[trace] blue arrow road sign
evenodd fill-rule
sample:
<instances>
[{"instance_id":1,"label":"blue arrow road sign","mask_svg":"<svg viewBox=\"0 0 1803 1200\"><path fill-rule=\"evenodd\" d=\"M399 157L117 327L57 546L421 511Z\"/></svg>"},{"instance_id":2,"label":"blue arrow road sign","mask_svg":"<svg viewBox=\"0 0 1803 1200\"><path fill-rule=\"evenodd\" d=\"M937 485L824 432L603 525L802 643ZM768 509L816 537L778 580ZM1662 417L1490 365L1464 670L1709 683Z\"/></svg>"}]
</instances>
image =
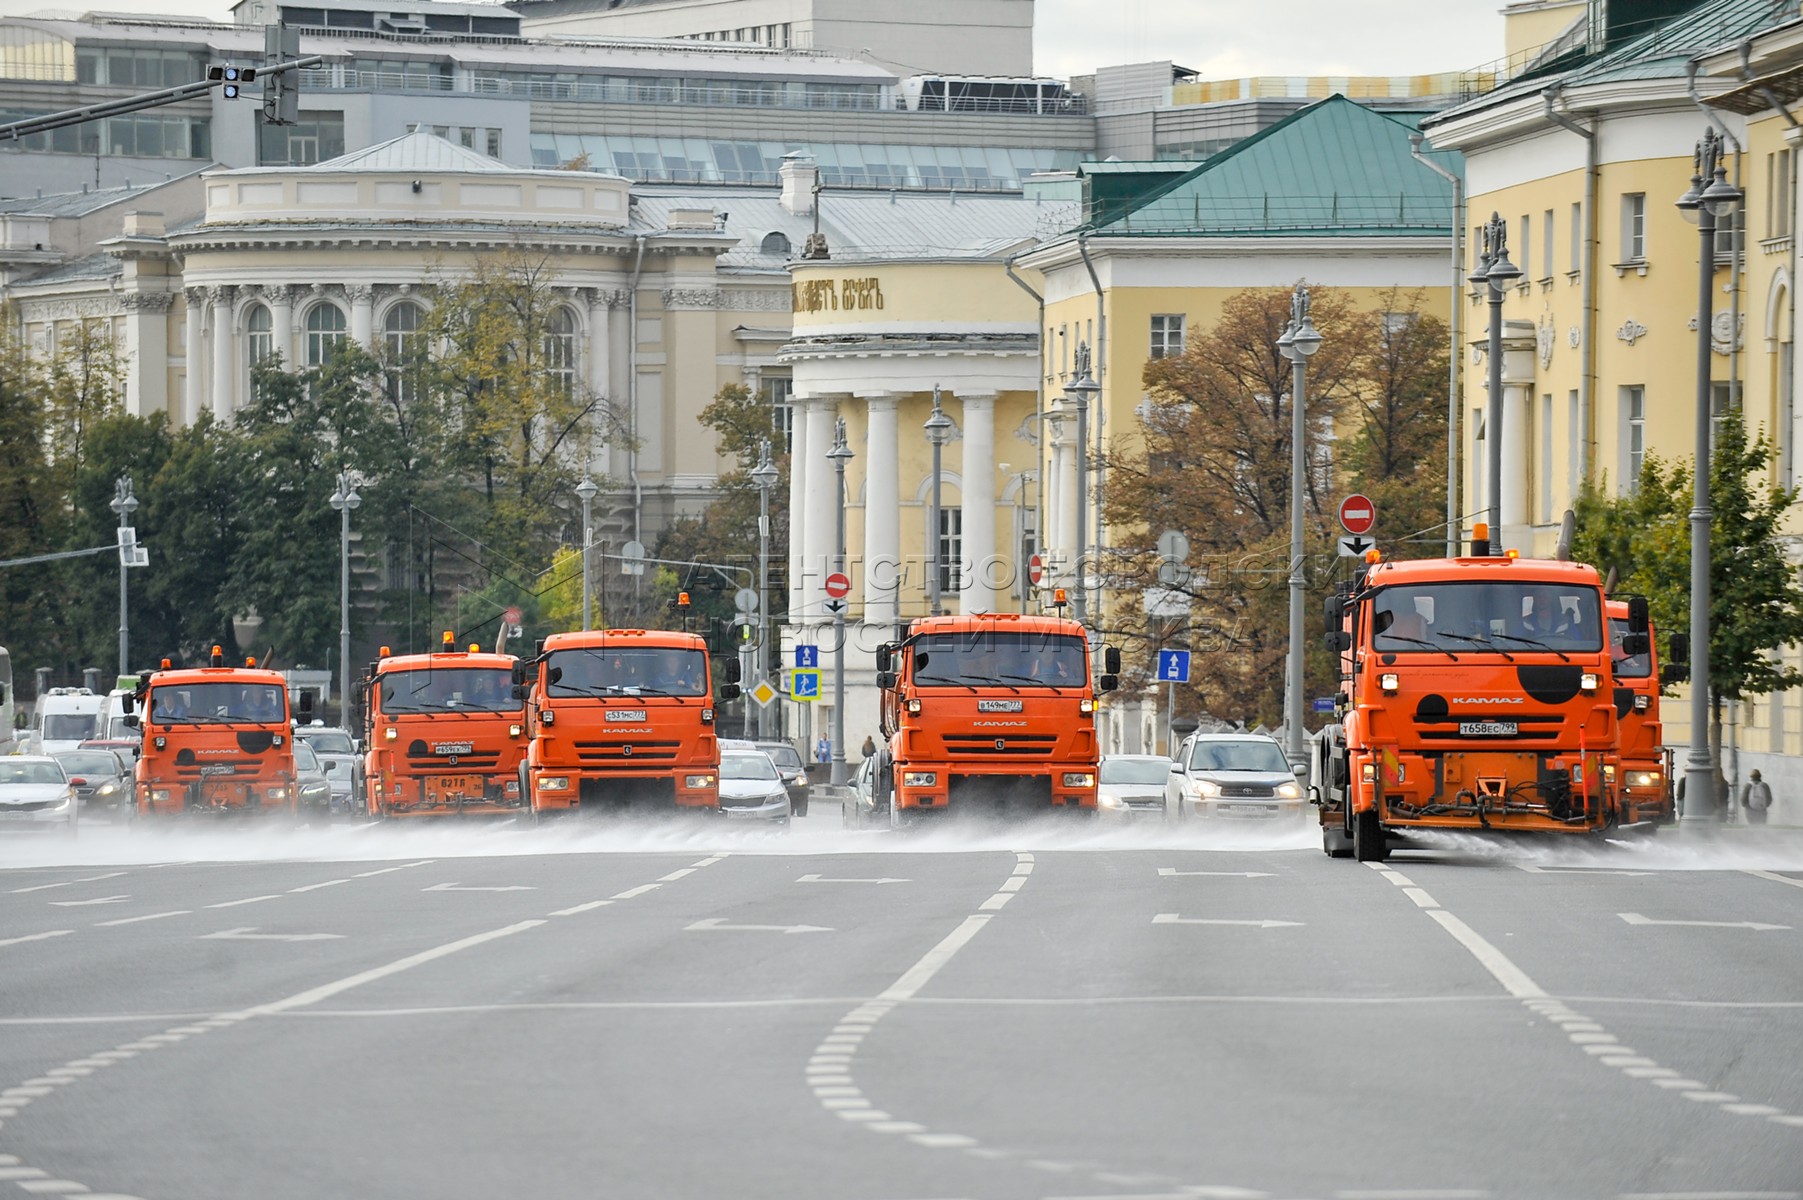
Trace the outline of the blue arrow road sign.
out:
<instances>
[{"instance_id":1,"label":"blue arrow road sign","mask_svg":"<svg viewBox=\"0 0 1803 1200\"><path fill-rule=\"evenodd\" d=\"M1189 681L1191 651L1168 649L1159 651L1157 679L1161 682L1185 683Z\"/></svg>"},{"instance_id":2,"label":"blue arrow road sign","mask_svg":"<svg viewBox=\"0 0 1803 1200\"><path fill-rule=\"evenodd\" d=\"M1335 700L1331 697L1318 697L1313 699L1312 704L1313 711L1317 713L1331 713L1335 711Z\"/></svg>"},{"instance_id":3,"label":"blue arrow road sign","mask_svg":"<svg viewBox=\"0 0 1803 1200\"><path fill-rule=\"evenodd\" d=\"M818 701L820 694L821 674L819 670L796 669L791 676L791 697L797 701Z\"/></svg>"},{"instance_id":4,"label":"blue arrow road sign","mask_svg":"<svg viewBox=\"0 0 1803 1200\"><path fill-rule=\"evenodd\" d=\"M811 669L819 667L819 647L815 645L795 645L794 650L794 665L798 668Z\"/></svg>"}]
</instances>

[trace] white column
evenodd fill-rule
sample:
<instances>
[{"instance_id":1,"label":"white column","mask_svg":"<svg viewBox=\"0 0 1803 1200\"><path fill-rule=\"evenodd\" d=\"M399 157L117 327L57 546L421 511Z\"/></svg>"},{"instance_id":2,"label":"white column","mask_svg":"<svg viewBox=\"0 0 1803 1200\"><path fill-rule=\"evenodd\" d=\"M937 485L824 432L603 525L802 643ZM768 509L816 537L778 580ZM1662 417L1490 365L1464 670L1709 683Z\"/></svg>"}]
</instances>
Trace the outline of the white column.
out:
<instances>
[{"instance_id":1,"label":"white column","mask_svg":"<svg viewBox=\"0 0 1803 1200\"><path fill-rule=\"evenodd\" d=\"M352 341L370 352L375 353L373 314L374 287L367 285L355 284L346 286L346 293L351 303L350 324L350 333Z\"/></svg>"},{"instance_id":2,"label":"white column","mask_svg":"<svg viewBox=\"0 0 1803 1200\"><path fill-rule=\"evenodd\" d=\"M793 403L790 471L788 573L789 589L788 611L790 624L798 626L804 622L803 609L805 602L804 573L805 541L807 525L806 486L811 465L809 433L806 416L812 404L811 400L795 396Z\"/></svg>"},{"instance_id":3,"label":"white column","mask_svg":"<svg viewBox=\"0 0 1803 1200\"><path fill-rule=\"evenodd\" d=\"M997 608L997 593L992 581L997 577L996 550L996 522L994 424L995 395L960 395L962 410L962 546L964 589L959 596L961 613L992 612Z\"/></svg>"},{"instance_id":4,"label":"white column","mask_svg":"<svg viewBox=\"0 0 1803 1200\"><path fill-rule=\"evenodd\" d=\"M863 591L865 623L892 629L899 617L898 592L901 563L899 540L898 396L891 394L881 394L868 397L868 437L864 449L866 473Z\"/></svg>"},{"instance_id":5,"label":"white column","mask_svg":"<svg viewBox=\"0 0 1803 1200\"><path fill-rule=\"evenodd\" d=\"M1074 411L1058 423L1059 428L1055 441L1056 474L1058 482L1057 514L1058 536L1056 545L1059 564L1055 575L1059 586L1071 588L1076 586L1076 575L1082 548L1076 545L1078 491L1076 475L1076 428Z\"/></svg>"},{"instance_id":6,"label":"white column","mask_svg":"<svg viewBox=\"0 0 1803 1200\"><path fill-rule=\"evenodd\" d=\"M1525 537L1530 518L1528 506L1529 426L1532 393L1529 387L1505 384L1503 400L1501 507L1500 518L1506 545L1526 549Z\"/></svg>"},{"instance_id":7,"label":"white column","mask_svg":"<svg viewBox=\"0 0 1803 1200\"><path fill-rule=\"evenodd\" d=\"M205 353L204 330L204 318L206 303L204 288L191 287L184 290L185 364L184 397L181 424L191 426L196 422L203 405L203 361Z\"/></svg>"},{"instance_id":8,"label":"white column","mask_svg":"<svg viewBox=\"0 0 1803 1200\"><path fill-rule=\"evenodd\" d=\"M289 285L274 285L264 289L271 308L272 350L281 356L282 370L291 371L295 368L296 359L293 343L293 308L294 288Z\"/></svg>"},{"instance_id":9,"label":"white column","mask_svg":"<svg viewBox=\"0 0 1803 1200\"><path fill-rule=\"evenodd\" d=\"M836 478L831 462L825 457L834 444L833 423L840 397L835 395L813 397L808 403L806 418L808 428L804 496L806 511L802 572L803 600L801 619L805 622L820 622L826 618L824 580L832 570L837 530Z\"/></svg>"},{"instance_id":10,"label":"white column","mask_svg":"<svg viewBox=\"0 0 1803 1200\"><path fill-rule=\"evenodd\" d=\"M587 288L589 337L588 345L587 382L596 396L610 396L611 346L610 314L611 308L609 293L603 288Z\"/></svg>"},{"instance_id":11,"label":"white column","mask_svg":"<svg viewBox=\"0 0 1803 1200\"><path fill-rule=\"evenodd\" d=\"M216 287L211 290L212 335L213 339L212 405L216 416L223 421L230 420L235 408L237 389L234 374L234 340L232 316L232 300L235 289L231 287Z\"/></svg>"},{"instance_id":12,"label":"white column","mask_svg":"<svg viewBox=\"0 0 1803 1200\"><path fill-rule=\"evenodd\" d=\"M129 291L122 294L119 299L126 311L123 338L126 361L125 390L126 411L140 417L167 409L167 312L172 300L170 293Z\"/></svg>"}]
</instances>

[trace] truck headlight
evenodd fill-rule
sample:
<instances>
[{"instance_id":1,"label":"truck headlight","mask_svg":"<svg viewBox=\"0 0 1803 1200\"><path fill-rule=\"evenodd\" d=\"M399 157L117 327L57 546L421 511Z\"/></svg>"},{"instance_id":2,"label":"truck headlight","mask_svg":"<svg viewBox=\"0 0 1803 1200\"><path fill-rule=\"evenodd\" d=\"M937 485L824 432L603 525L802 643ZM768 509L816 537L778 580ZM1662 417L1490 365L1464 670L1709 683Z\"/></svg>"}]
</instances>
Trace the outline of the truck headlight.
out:
<instances>
[{"instance_id":1,"label":"truck headlight","mask_svg":"<svg viewBox=\"0 0 1803 1200\"><path fill-rule=\"evenodd\" d=\"M391 726L384 730L384 740L392 742L398 739L398 730Z\"/></svg>"},{"instance_id":2,"label":"truck headlight","mask_svg":"<svg viewBox=\"0 0 1803 1200\"><path fill-rule=\"evenodd\" d=\"M568 777L543 777L536 783L539 791L565 791L569 790L570 781Z\"/></svg>"},{"instance_id":3,"label":"truck headlight","mask_svg":"<svg viewBox=\"0 0 1803 1200\"><path fill-rule=\"evenodd\" d=\"M274 800L283 800L287 798L287 789L284 787L271 787L268 792L268 798Z\"/></svg>"},{"instance_id":4,"label":"truck headlight","mask_svg":"<svg viewBox=\"0 0 1803 1200\"><path fill-rule=\"evenodd\" d=\"M1279 785L1276 790L1276 795L1283 799L1299 799L1302 795L1302 791L1298 783L1292 782Z\"/></svg>"},{"instance_id":5,"label":"truck headlight","mask_svg":"<svg viewBox=\"0 0 1803 1200\"><path fill-rule=\"evenodd\" d=\"M522 735L523 730L520 724L516 723L509 726L509 737L517 738Z\"/></svg>"},{"instance_id":6,"label":"truck headlight","mask_svg":"<svg viewBox=\"0 0 1803 1200\"><path fill-rule=\"evenodd\" d=\"M150 793L150 797L153 803L167 803L171 800L172 796L170 791L165 789L152 789Z\"/></svg>"},{"instance_id":7,"label":"truck headlight","mask_svg":"<svg viewBox=\"0 0 1803 1200\"><path fill-rule=\"evenodd\" d=\"M1650 697L1644 694L1638 694L1634 697L1633 704L1634 711L1643 712L1650 710Z\"/></svg>"},{"instance_id":8,"label":"truck headlight","mask_svg":"<svg viewBox=\"0 0 1803 1200\"><path fill-rule=\"evenodd\" d=\"M705 707L700 710L700 719L701 723L710 725L714 723L714 710L710 707Z\"/></svg>"},{"instance_id":9,"label":"truck headlight","mask_svg":"<svg viewBox=\"0 0 1803 1200\"><path fill-rule=\"evenodd\" d=\"M1374 783L1376 780L1376 764L1368 762L1361 764L1361 781L1365 783Z\"/></svg>"},{"instance_id":10,"label":"truck headlight","mask_svg":"<svg viewBox=\"0 0 1803 1200\"><path fill-rule=\"evenodd\" d=\"M910 715L919 715L921 712L921 701L917 698L912 698L907 701L907 710Z\"/></svg>"},{"instance_id":11,"label":"truck headlight","mask_svg":"<svg viewBox=\"0 0 1803 1200\"><path fill-rule=\"evenodd\" d=\"M684 787L690 789L703 789L715 786L715 776L711 774L698 774L684 775Z\"/></svg>"},{"instance_id":12,"label":"truck headlight","mask_svg":"<svg viewBox=\"0 0 1803 1200\"><path fill-rule=\"evenodd\" d=\"M1395 673L1385 673L1380 676L1380 687L1386 692L1395 693L1399 688L1399 675Z\"/></svg>"},{"instance_id":13,"label":"truck headlight","mask_svg":"<svg viewBox=\"0 0 1803 1200\"><path fill-rule=\"evenodd\" d=\"M1598 685L1598 677L1596 673L1592 672L1583 672L1580 677L1580 689L1586 692L1591 692L1595 691Z\"/></svg>"},{"instance_id":14,"label":"truck headlight","mask_svg":"<svg viewBox=\"0 0 1803 1200\"><path fill-rule=\"evenodd\" d=\"M1663 780L1660 772L1650 772L1643 771L1630 773L1627 780L1628 786L1636 788L1658 788Z\"/></svg>"},{"instance_id":15,"label":"truck headlight","mask_svg":"<svg viewBox=\"0 0 1803 1200\"><path fill-rule=\"evenodd\" d=\"M1093 714L1095 707L1094 700L1089 698L1082 698L1079 704L1079 711L1083 714Z\"/></svg>"},{"instance_id":16,"label":"truck headlight","mask_svg":"<svg viewBox=\"0 0 1803 1200\"><path fill-rule=\"evenodd\" d=\"M1062 774L1062 786L1069 788L1087 788L1095 786L1095 777L1093 773L1085 772L1067 772Z\"/></svg>"},{"instance_id":17,"label":"truck headlight","mask_svg":"<svg viewBox=\"0 0 1803 1200\"><path fill-rule=\"evenodd\" d=\"M925 771L923 772L903 772L903 787L932 787L936 785L936 772Z\"/></svg>"}]
</instances>

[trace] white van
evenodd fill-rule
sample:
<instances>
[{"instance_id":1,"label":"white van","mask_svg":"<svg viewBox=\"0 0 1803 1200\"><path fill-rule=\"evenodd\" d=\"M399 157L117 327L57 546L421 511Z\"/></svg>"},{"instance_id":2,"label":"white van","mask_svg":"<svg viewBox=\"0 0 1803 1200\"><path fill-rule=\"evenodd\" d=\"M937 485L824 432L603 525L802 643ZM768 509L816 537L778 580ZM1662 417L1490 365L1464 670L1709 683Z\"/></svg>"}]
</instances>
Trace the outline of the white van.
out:
<instances>
[{"instance_id":1,"label":"white van","mask_svg":"<svg viewBox=\"0 0 1803 1200\"><path fill-rule=\"evenodd\" d=\"M86 688L54 688L36 700L25 753L44 755L78 748L81 742L95 737L103 699Z\"/></svg>"},{"instance_id":2,"label":"white van","mask_svg":"<svg viewBox=\"0 0 1803 1200\"><path fill-rule=\"evenodd\" d=\"M124 699L135 694L135 684L133 688L119 687L110 692L104 699L99 710L94 738L102 739L136 741L140 740L140 731L125 724L126 711Z\"/></svg>"}]
</instances>

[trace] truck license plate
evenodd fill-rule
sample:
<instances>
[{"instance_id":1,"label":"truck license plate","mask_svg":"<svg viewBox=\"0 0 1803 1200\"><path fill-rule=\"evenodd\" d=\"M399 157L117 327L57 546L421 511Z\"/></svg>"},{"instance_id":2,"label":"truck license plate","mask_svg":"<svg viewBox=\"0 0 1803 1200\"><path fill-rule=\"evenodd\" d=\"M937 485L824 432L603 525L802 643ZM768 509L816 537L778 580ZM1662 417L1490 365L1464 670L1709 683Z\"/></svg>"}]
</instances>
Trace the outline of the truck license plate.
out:
<instances>
[{"instance_id":1,"label":"truck license plate","mask_svg":"<svg viewBox=\"0 0 1803 1200\"><path fill-rule=\"evenodd\" d=\"M647 720L647 710L607 710L606 717L607 722L643 722Z\"/></svg>"},{"instance_id":2,"label":"truck license plate","mask_svg":"<svg viewBox=\"0 0 1803 1200\"><path fill-rule=\"evenodd\" d=\"M234 767L224 764L208 764L201 766L199 773L203 776L212 776L231 775Z\"/></svg>"},{"instance_id":3,"label":"truck license plate","mask_svg":"<svg viewBox=\"0 0 1803 1200\"><path fill-rule=\"evenodd\" d=\"M473 744L469 742L445 742L432 744L432 752L437 755L465 755L473 752Z\"/></svg>"},{"instance_id":4,"label":"truck license plate","mask_svg":"<svg viewBox=\"0 0 1803 1200\"><path fill-rule=\"evenodd\" d=\"M1477 721L1475 722L1461 722L1459 728L1460 736L1479 737L1512 736L1518 734L1518 723L1505 721Z\"/></svg>"}]
</instances>

